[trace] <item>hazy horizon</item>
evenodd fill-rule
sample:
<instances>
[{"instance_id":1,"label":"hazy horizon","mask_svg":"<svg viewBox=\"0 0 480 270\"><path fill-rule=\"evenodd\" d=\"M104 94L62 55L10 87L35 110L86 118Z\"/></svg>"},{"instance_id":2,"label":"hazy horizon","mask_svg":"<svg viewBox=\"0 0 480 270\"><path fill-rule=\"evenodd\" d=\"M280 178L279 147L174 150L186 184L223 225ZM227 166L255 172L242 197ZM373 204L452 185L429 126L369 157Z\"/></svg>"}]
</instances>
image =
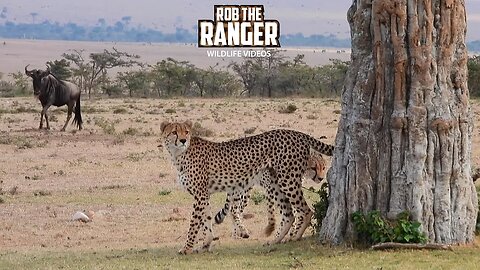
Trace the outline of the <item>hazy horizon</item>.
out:
<instances>
[{"instance_id":1,"label":"hazy horizon","mask_svg":"<svg viewBox=\"0 0 480 270\"><path fill-rule=\"evenodd\" d=\"M197 19L213 19L213 4L263 4L265 8L265 17L281 21L281 34L291 34L300 33L306 35L318 34L323 35L333 34L339 38L350 37L349 28L346 18L346 13L352 1L319 1L307 0L300 3L287 0L254 1L250 0L238 1L227 0L219 1L205 0L207 1L179 0L165 3L155 0L139 0L135 1L125 0L86 0L80 1L58 0L42 0L38 1L24 0L3 0L0 7L0 22L10 21L18 23L24 22L35 23L47 20L52 22L67 23L71 22L82 25L96 25L99 19L103 19L108 23L119 21L124 17L130 17L129 24L136 26L141 26L165 32L174 32L176 28L184 28L192 31L196 31ZM480 31L470 30L480 28L480 0L466 0L468 26L467 31L467 41L480 40Z\"/></svg>"}]
</instances>

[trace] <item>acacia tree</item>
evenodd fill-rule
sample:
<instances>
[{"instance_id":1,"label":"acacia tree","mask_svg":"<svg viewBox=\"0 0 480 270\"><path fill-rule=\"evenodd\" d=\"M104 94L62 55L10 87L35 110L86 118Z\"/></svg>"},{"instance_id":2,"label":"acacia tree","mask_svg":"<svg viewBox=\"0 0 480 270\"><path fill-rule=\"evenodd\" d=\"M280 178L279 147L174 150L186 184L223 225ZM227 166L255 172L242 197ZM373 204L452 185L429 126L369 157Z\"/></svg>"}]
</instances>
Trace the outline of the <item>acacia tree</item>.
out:
<instances>
[{"instance_id":1,"label":"acacia tree","mask_svg":"<svg viewBox=\"0 0 480 270\"><path fill-rule=\"evenodd\" d=\"M466 20L464 0L441 1L437 0L354 0L347 14L351 29L352 47L351 63L344 86L342 98L342 112L335 144L336 148L331 168L327 177L330 187L329 207L320 234L320 241L332 243L355 240L355 235L350 215L356 211L378 210L388 218L394 218L403 211L409 211L413 219L419 221L430 242L445 243L466 243L474 240L475 221L478 209L475 188L471 178L471 167L470 163L472 124L467 83L467 52L465 44Z\"/></svg>"},{"instance_id":2,"label":"acacia tree","mask_svg":"<svg viewBox=\"0 0 480 270\"><path fill-rule=\"evenodd\" d=\"M151 79L153 83L153 87L157 92L159 96L167 96L178 95L182 96L188 91L191 84L195 79L195 68L192 64L187 61L178 61L170 57L157 63L151 67L152 69L150 75Z\"/></svg>"},{"instance_id":3,"label":"acacia tree","mask_svg":"<svg viewBox=\"0 0 480 270\"><path fill-rule=\"evenodd\" d=\"M89 63L84 59L83 54L84 50L72 50L72 53L65 53L61 55L68 61L74 63L75 67L71 67L71 72L72 80L85 92L87 88L88 75L90 74L89 69Z\"/></svg>"},{"instance_id":4,"label":"acacia tree","mask_svg":"<svg viewBox=\"0 0 480 270\"><path fill-rule=\"evenodd\" d=\"M255 93L255 89L259 83L260 78L258 70L262 70L251 58L240 63L232 62L229 66L240 78L243 84L244 88L244 92L246 92L248 97L252 97Z\"/></svg>"},{"instance_id":5,"label":"acacia tree","mask_svg":"<svg viewBox=\"0 0 480 270\"><path fill-rule=\"evenodd\" d=\"M126 53L118 50L114 47L111 51L105 49L102 53L91 53L89 56L90 60L86 61L83 56L83 50L73 50L73 53L64 53L62 56L69 61L73 62L77 67L73 72L74 77L78 77L80 87L86 90L90 99L91 95L91 92L99 80L106 78L107 70L118 67L130 67L134 65L143 66L136 59L140 58L138 55Z\"/></svg>"},{"instance_id":6,"label":"acacia tree","mask_svg":"<svg viewBox=\"0 0 480 270\"><path fill-rule=\"evenodd\" d=\"M68 79L72 76L72 72L70 69L70 62L65 59L50 61L49 61L45 64L50 68L50 72L52 73L58 78L62 80L70 80Z\"/></svg>"}]
</instances>

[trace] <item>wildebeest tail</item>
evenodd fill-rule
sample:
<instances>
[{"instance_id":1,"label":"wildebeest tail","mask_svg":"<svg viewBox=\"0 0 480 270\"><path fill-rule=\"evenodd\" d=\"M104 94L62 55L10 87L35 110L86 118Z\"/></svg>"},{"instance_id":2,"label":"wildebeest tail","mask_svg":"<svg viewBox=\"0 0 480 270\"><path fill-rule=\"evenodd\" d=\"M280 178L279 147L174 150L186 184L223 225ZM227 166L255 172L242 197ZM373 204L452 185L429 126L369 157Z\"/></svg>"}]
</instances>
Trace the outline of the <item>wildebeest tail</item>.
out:
<instances>
[{"instance_id":1,"label":"wildebeest tail","mask_svg":"<svg viewBox=\"0 0 480 270\"><path fill-rule=\"evenodd\" d=\"M229 202L226 202L224 208L221 209L215 216L215 223L217 224L221 224L224 220L227 214L228 214L228 210L230 206L229 207Z\"/></svg>"},{"instance_id":2,"label":"wildebeest tail","mask_svg":"<svg viewBox=\"0 0 480 270\"><path fill-rule=\"evenodd\" d=\"M77 125L80 131L82 129L82 125L83 123L81 113L80 97L80 95L76 101L75 110L75 114L74 118L73 123Z\"/></svg>"},{"instance_id":3,"label":"wildebeest tail","mask_svg":"<svg viewBox=\"0 0 480 270\"><path fill-rule=\"evenodd\" d=\"M330 145L322 142L312 137L307 135L309 142L311 147L322 154L324 154L328 156L332 156L333 155L334 147L333 145Z\"/></svg>"}]
</instances>

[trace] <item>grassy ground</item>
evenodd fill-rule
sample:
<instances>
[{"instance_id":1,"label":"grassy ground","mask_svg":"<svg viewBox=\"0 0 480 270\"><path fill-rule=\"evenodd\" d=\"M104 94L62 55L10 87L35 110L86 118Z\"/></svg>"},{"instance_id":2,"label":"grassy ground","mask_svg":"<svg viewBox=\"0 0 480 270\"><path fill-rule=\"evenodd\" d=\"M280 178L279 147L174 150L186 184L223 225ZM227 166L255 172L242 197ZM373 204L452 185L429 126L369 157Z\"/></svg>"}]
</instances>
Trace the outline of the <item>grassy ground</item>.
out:
<instances>
[{"instance_id":1,"label":"grassy ground","mask_svg":"<svg viewBox=\"0 0 480 270\"><path fill-rule=\"evenodd\" d=\"M451 251L413 251L409 250L395 251L378 251L355 249L343 247L329 247L318 245L312 237L299 242L277 245L273 247L265 246L255 243L242 243L242 241L228 245L214 246L213 251L209 253L197 254L187 256L177 255L172 246L142 249L130 248L115 250L103 250L74 252L68 251L63 252L55 251L17 251L0 253L0 269L405 269L477 269L480 264L479 247L458 247Z\"/></svg>"}]
</instances>

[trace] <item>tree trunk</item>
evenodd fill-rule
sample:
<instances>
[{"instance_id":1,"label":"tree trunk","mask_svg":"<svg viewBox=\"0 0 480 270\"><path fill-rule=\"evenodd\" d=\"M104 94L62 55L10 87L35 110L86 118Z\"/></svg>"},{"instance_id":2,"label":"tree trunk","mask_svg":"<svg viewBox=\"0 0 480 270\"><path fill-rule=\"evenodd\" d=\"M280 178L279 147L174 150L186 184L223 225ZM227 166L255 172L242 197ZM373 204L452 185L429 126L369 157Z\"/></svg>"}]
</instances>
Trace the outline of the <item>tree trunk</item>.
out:
<instances>
[{"instance_id":1,"label":"tree trunk","mask_svg":"<svg viewBox=\"0 0 480 270\"><path fill-rule=\"evenodd\" d=\"M342 112L336 139L336 148L331 168L327 177L330 188L329 208L320 233L320 241L335 244L356 239L350 215L356 211L367 212L376 209L389 218L394 218L402 211L410 212L414 220L420 221L430 243L466 243L474 240L475 221L478 209L476 191L472 181L470 164L472 123L467 85L467 52L465 44L466 19L464 0L354 0L347 14L351 29L352 45L352 62L347 75L342 95Z\"/></svg>"}]
</instances>

